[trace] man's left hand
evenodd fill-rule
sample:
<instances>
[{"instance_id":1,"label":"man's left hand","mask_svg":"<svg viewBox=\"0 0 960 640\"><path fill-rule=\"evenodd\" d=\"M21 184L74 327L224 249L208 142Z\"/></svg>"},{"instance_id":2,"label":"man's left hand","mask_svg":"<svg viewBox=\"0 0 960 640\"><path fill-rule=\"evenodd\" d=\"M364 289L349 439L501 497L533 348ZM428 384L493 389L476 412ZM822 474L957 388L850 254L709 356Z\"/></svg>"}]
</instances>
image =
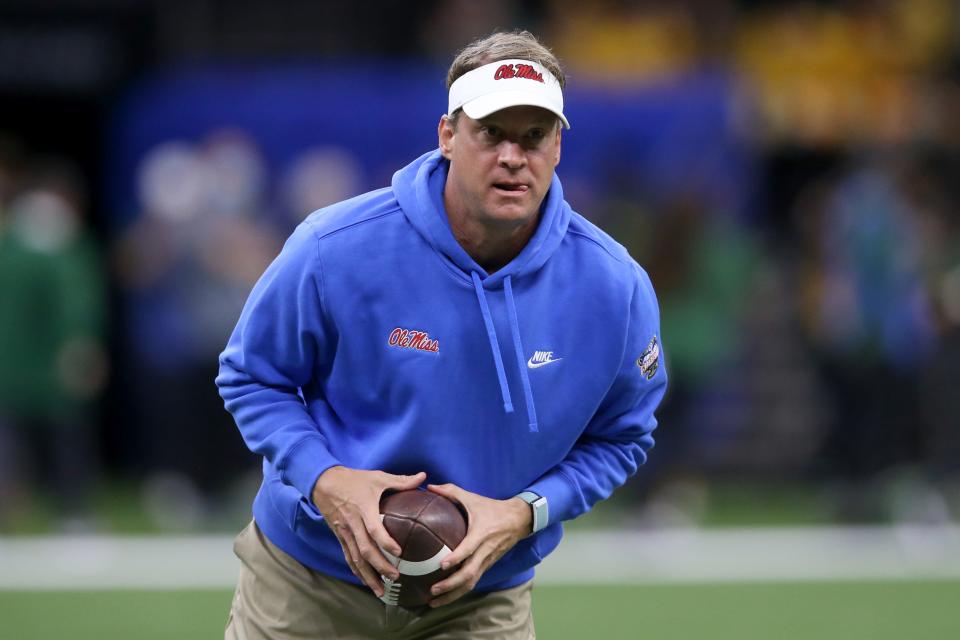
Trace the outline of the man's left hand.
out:
<instances>
[{"instance_id":1,"label":"man's left hand","mask_svg":"<svg viewBox=\"0 0 960 640\"><path fill-rule=\"evenodd\" d=\"M458 570L450 576L434 585L431 591L433 598L429 603L432 608L453 602L472 590L484 572L532 530L532 513L529 504L516 497L505 500L495 500L465 490L453 484L428 485L427 489L459 504L466 510L468 517L468 529L463 541L442 561L443 569L462 563Z\"/></svg>"}]
</instances>

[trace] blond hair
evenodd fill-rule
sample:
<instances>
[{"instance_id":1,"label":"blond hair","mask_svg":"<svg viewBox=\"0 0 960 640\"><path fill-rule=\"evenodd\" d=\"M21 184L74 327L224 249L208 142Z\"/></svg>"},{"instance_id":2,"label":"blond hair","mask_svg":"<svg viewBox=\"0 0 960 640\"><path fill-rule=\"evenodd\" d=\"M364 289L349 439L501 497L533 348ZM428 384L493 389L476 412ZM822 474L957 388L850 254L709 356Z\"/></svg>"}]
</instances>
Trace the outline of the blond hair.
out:
<instances>
[{"instance_id":1,"label":"blond hair","mask_svg":"<svg viewBox=\"0 0 960 640\"><path fill-rule=\"evenodd\" d=\"M566 76L556 56L530 32L525 30L516 30L508 32L495 32L488 36L470 43L457 54L448 71L446 82L447 90L460 77L466 73L482 66L499 60L520 59L532 61L541 65L555 76L561 88L565 86ZM454 114L447 114L455 127L460 110L458 109Z\"/></svg>"}]
</instances>

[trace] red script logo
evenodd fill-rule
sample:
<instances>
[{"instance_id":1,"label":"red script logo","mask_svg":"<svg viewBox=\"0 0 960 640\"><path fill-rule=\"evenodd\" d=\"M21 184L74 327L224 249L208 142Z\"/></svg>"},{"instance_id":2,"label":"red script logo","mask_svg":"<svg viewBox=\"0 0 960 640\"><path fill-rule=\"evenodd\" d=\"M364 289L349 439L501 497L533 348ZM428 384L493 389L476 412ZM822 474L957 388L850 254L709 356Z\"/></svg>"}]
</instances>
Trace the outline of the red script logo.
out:
<instances>
[{"instance_id":1,"label":"red script logo","mask_svg":"<svg viewBox=\"0 0 960 640\"><path fill-rule=\"evenodd\" d=\"M497 69L494 76L495 80L515 78L522 78L529 79L544 83L542 74L535 71L534 67L530 65L518 64L515 69L513 64L504 64Z\"/></svg>"},{"instance_id":2,"label":"red script logo","mask_svg":"<svg viewBox=\"0 0 960 640\"><path fill-rule=\"evenodd\" d=\"M431 339L427 333L422 331L404 329L397 327L389 334L388 343L390 346L413 349L435 353L439 353L439 344L438 340Z\"/></svg>"}]
</instances>

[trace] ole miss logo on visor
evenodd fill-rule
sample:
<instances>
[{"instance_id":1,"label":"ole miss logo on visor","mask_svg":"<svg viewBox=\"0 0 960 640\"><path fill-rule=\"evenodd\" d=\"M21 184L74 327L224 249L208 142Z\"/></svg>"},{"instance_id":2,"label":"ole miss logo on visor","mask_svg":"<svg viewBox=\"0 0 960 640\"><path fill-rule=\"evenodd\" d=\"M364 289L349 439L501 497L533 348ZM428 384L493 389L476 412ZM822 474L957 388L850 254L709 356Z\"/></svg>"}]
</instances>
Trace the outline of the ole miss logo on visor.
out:
<instances>
[{"instance_id":1,"label":"ole miss logo on visor","mask_svg":"<svg viewBox=\"0 0 960 640\"><path fill-rule=\"evenodd\" d=\"M495 71L494 80L517 78L522 78L529 79L544 83L542 74L536 71L533 66L524 64L503 64Z\"/></svg>"}]
</instances>

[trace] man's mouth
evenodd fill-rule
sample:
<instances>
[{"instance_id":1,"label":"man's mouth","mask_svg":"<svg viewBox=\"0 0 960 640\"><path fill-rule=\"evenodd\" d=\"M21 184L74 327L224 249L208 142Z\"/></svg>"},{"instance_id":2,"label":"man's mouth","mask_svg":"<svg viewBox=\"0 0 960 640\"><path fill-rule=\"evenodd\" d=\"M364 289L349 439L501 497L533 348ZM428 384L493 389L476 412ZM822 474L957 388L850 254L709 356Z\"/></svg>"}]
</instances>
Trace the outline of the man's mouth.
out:
<instances>
[{"instance_id":1,"label":"man's mouth","mask_svg":"<svg viewBox=\"0 0 960 640\"><path fill-rule=\"evenodd\" d=\"M518 183L494 183L493 187L501 192L516 194L523 194L528 190L528 186L526 184Z\"/></svg>"}]
</instances>

